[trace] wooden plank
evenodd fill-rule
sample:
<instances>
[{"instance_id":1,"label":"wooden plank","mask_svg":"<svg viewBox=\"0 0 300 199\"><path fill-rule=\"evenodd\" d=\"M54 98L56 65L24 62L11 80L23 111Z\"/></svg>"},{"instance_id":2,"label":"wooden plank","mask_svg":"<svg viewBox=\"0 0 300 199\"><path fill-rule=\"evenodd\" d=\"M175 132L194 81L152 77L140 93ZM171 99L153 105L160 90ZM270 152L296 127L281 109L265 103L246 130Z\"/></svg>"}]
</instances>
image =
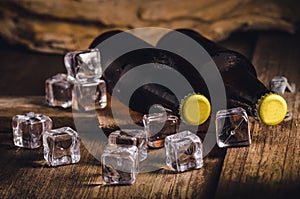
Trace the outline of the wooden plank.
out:
<instances>
[{"instance_id":1,"label":"wooden plank","mask_svg":"<svg viewBox=\"0 0 300 199\"><path fill-rule=\"evenodd\" d=\"M205 166L200 169L180 174L176 174L166 169L150 173L143 173L138 175L136 183L130 186L107 186L103 185L101 174L101 167L100 162L93 158L82 145L81 147L82 157L78 164L64 166L52 168L47 166L43 159L42 148L31 150L22 149L13 146L11 134L4 133L0 133L0 158L1 156L0 166L1 170L0 175L0 198L14 198L18 197L25 198L50 198L57 196L64 198L128 198L132 197L141 198L166 197L171 198L193 198L197 197L210 198L216 185L218 174L216 171L220 170L220 159L215 156L211 156L205 159Z\"/></svg>"},{"instance_id":2,"label":"wooden plank","mask_svg":"<svg viewBox=\"0 0 300 199\"><path fill-rule=\"evenodd\" d=\"M76 193L78 197L83 194L82 192L90 191L92 189L84 189L90 181L91 188L93 187L92 183L98 176L100 172L100 165L93 158L86 153L84 147L80 147L82 152L83 150L81 162L83 162L80 166L76 165L70 165L54 168L48 167L43 160L42 147L34 150L28 150L14 147L12 143L12 134L6 134L0 133L0 143L1 159L0 163L2 172L0 174L0 198L40 198L44 197L51 198L56 196L65 198L69 196L77 196L72 193L76 188L77 182L82 182L82 189L78 189ZM84 193L84 194L88 195L88 193Z\"/></svg>"},{"instance_id":3,"label":"wooden plank","mask_svg":"<svg viewBox=\"0 0 300 199\"><path fill-rule=\"evenodd\" d=\"M285 96L288 102L289 107L293 115L292 120L286 121L279 125L271 127L255 122L251 124L252 144L250 147L242 148L231 148L227 150L217 190L216 198L293 198L300 194L300 133L298 125L300 121L300 117L299 113L300 107L300 92L293 94L287 93ZM295 82L299 87L299 66L300 38L299 34L294 36L287 35L280 33L270 35L266 33L260 36L254 53L253 62L257 69L259 79L260 79L267 85L274 75L285 75L290 81Z\"/></svg>"}]
</instances>

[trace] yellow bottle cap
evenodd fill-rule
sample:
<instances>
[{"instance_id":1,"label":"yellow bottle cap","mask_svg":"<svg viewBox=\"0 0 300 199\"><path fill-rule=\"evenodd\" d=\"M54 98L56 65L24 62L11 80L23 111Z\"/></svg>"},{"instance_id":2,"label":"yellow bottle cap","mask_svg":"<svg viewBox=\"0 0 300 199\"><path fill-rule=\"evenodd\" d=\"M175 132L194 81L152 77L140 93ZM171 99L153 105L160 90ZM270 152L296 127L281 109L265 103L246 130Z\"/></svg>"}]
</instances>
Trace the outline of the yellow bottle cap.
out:
<instances>
[{"instance_id":1,"label":"yellow bottle cap","mask_svg":"<svg viewBox=\"0 0 300 199\"><path fill-rule=\"evenodd\" d=\"M180 114L183 120L188 123L194 125L199 125L203 123L209 118L211 110L210 102L209 101L205 96L198 94L194 94L189 96L184 99L180 106Z\"/></svg>"},{"instance_id":2,"label":"yellow bottle cap","mask_svg":"<svg viewBox=\"0 0 300 199\"><path fill-rule=\"evenodd\" d=\"M283 121L287 113L287 104L284 98L281 96L277 94L269 94L265 96L259 101L257 108L257 114L260 120L267 125L276 125Z\"/></svg>"}]
</instances>

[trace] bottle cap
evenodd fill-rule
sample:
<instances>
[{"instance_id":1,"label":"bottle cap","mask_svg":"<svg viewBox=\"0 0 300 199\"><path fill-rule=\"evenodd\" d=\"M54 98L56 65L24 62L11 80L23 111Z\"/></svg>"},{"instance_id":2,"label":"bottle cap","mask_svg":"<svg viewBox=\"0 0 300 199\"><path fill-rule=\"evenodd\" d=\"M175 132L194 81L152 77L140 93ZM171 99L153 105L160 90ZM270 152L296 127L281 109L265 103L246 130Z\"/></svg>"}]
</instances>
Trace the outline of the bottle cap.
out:
<instances>
[{"instance_id":1,"label":"bottle cap","mask_svg":"<svg viewBox=\"0 0 300 199\"><path fill-rule=\"evenodd\" d=\"M211 110L211 106L209 100L204 96L200 94L194 94L186 97L181 103L179 112L182 119L187 123L194 125L199 125L203 123L209 118Z\"/></svg>"},{"instance_id":2,"label":"bottle cap","mask_svg":"<svg viewBox=\"0 0 300 199\"><path fill-rule=\"evenodd\" d=\"M280 95L271 93L264 96L259 101L257 107L257 115L261 121L267 125L276 125L283 121L287 113L287 104L284 98Z\"/></svg>"}]
</instances>

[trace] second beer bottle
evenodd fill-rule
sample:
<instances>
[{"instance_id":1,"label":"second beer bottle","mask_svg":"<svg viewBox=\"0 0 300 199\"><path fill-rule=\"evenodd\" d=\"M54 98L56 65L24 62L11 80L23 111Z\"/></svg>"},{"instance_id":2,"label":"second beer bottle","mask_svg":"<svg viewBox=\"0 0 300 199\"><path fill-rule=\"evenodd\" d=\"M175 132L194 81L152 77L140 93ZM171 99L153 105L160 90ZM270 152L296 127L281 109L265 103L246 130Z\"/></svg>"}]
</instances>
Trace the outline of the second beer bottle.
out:
<instances>
[{"instance_id":1,"label":"second beer bottle","mask_svg":"<svg viewBox=\"0 0 300 199\"><path fill-rule=\"evenodd\" d=\"M244 108L250 115L255 117L267 125L276 125L283 121L287 112L287 104L284 98L277 94L272 92L260 81L257 78L255 69L251 62L244 56L234 51L225 48L205 38L195 31L187 29L178 29L177 31L189 37L202 46L210 55L214 61L223 79L227 97L228 106L229 108L238 107ZM170 32L160 39L158 46L166 45L170 45L178 40L178 34L174 34L174 32ZM193 79L193 81L198 82L196 81L201 77Z\"/></svg>"}]
</instances>

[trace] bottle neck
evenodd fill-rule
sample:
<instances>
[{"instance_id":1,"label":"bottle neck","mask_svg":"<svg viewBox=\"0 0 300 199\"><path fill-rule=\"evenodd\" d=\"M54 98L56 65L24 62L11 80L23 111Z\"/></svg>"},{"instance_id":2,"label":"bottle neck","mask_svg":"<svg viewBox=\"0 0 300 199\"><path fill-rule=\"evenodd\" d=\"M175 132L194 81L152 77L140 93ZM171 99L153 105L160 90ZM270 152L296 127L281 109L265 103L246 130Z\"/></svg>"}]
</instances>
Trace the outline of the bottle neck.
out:
<instances>
[{"instance_id":1,"label":"bottle neck","mask_svg":"<svg viewBox=\"0 0 300 199\"><path fill-rule=\"evenodd\" d=\"M261 82L254 76L252 74L245 70L241 67L237 66L238 67L233 67L229 70L222 73L220 74L222 75L226 91L227 97L229 99L233 99L231 100L235 103L235 101L239 102L242 104L246 104L251 111L249 111L252 116L255 116L256 109L258 101L264 96L272 92ZM231 104L230 106L236 106L236 104Z\"/></svg>"}]
</instances>

